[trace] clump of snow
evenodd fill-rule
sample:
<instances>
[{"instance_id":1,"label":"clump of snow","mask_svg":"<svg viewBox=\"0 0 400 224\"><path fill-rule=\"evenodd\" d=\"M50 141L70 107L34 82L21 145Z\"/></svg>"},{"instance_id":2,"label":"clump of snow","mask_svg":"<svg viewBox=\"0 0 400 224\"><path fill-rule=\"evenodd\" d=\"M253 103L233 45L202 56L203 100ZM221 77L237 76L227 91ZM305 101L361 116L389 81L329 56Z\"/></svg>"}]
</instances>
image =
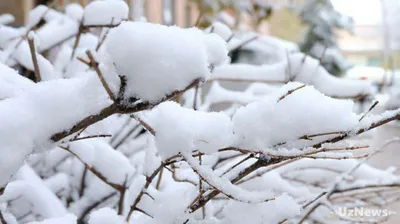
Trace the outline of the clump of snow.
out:
<instances>
[{"instance_id":1,"label":"clump of snow","mask_svg":"<svg viewBox=\"0 0 400 224\"><path fill-rule=\"evenodd\" d=\"M96 170L102 174L109 182L118 184L123 185L129 178L134 169L129 162L129 160L120 152L111 147L107 142L96 139L88 139L84 141L71 142L70 146L70 150L80 157L84 162L91 166Z\"/></svg>"},{"instance_id":2,"label":"clump of snow","mask_svg":"<svg viewBox=\"0 0 400 224\"><path fill-rule=\"evenodd\" d=\"M0 15L0 25L4 25L14 22L15 18L13 15L7 13L5 14Z\"/></svg>"},{"instance_id":3,"label":"clump of snow","mask_svg":"<svg viewBox=\"0 0 400 224\"><path fill-rule=\"evenodd\" d=\"M162 158L165 159L180 152L198 150L207 154L214 153L217 149L227 147L232 143L233 137L233 132L231 119L226 115L222 113L211 113L195 111L192 109L184 108L174 102L166 102L161 104L148 113L146 115L146 119L156 132L156 145Z\"/></svg>"},{"instance_id":4,"label":"clump of snow","mask_svg":"<svg viewBox=\"0 0 400 224\"><path fill-rule=\"evenodd\" d=\"M44 218L52 218L61 216L66 214L67 212L65 207L56 195L47 188L43 181L36 173L32 168L27 165L24 165L17 174L16 177L17 180L9 183L3 195L0 196L0 203L9 201L19 197L23 198L33 205L33 210Z\"/></svg>"},{"instance_id":5,"label":"clump of snow","mask_svg":"<svg viewBox=\"0 0 400 224\"><path fill-rule=\"evenodd\" d=\"M224 24L220 22L214 22L210 27L205 30L206 33L214 33L216 34L226 41L227 40L233 35L232 31L229 27Z\"/></svg>"},{"instance_id":6,"label":"clump of snow","mask_svg":"<svg viewBox=\"0 0 400 224\"><path fill-rule=\"evenodd\" d=\"M8 98L17 95L21 93L25 90L33 87L34 83L30 80L20 75L16 71L1 63L0 64L0 100Z\"/></svg>"},{"instance_id":7,"label":"clump of snow","mask_svg":"<svg viewBox=\"0 0 400 224\"><path fill-rule=\"evenodd\" d=\"M174 91L183 89L196 79L204 79L210 76L209 66L213 66L218 64L225 60L227 54L226 43L220 38L215 35L207 35L196 28L185 29L141 22L124 22L119 26L111 30L108 36L106 50L112 61L115 65L119 75L126 76L128 84L125 97L135 97L147 101L157 101Z\"/></svg>"},{"instance_id":8,"label":"clump of snow","mask_svg":"<svg viewBox=\"0 0 400 224\"><path fill-rule=\"evenodd\" d=\"M330 96L341 97L349 97L363 95L368 95L372 94L372 87L370 82L361 80L347 80L338 78L328 73L323 66L320 65L319 61L315 59L308 56L304 58L304 56L301 52L290 56L290 58L288 66L290 67L289 72L293 78L294 76L296 81L304 83L313 85L321 92Z\"/></svg>"},{"instance_id":9,"label":"clump of snow","mask_svg":"<svg viewBox=\"0 0 400 224\"><path fill-rule=\"evenodd\" d=\"M64 80L54 80L37 84L23 93L11 98L1 101L0 108L0 119L3 123L0 127L0 151L3 155L0 159L0 186L4 185L13 173L24 163L25 157L34 151L40 151L50 149L55 146L51 139L52 135L70 128L79 121L91 115L96 114L111 103L107 96L103 87L95 74L91 73L74 79ZM21 136L16 142L15 135Z\"/></svg>"},{"instance_id":10,"label":"clump of snow","mask_svg":"<svg viewBox=\"0 0 400 224\"><path fill-rule=\"evenodd\" d=\"M312 87L308 86L298 90L280 100L281 97L287 94L287 92L300 86L300 83L289 83L274 93L267 96L262 100L251 103L244 107L238 109L232 118L234 126L234 131L237 138L236 145L243 148L256 149L261 149L270 147L283 142L294 141L300 137L305 135L352 130L358 123L358 116L353 111L353 101L333 99L322 94ZM295 145L299 148L303 145Z\"/></svg>"},{"instance_id":11,"label":"clump of snow","mask_svg":"<svg viewBox=\"0 0 400 224\"><path fill-rule=\"evenodd\" d=\"M118 216L115 210L105 207L107 208L102 208L97 210L92 213L91 212L90 218L88 223L91 224L124 224L125 222L123 217L122 216Z\"/></svg>"},{"instance_id":12,"label":"clump of snow","mask_svg":"<svg viewBox=\"0 0 400 224\"><path fill-rule=\"evenodd\" d=\"M26 26L29 29L33 28L35 26L39 23L41 19L44 19L44 17L48 11L49 9L47 6L43 5L39 5L30 11L28 15L28 22Z\"/></svg>"},{"instance_id":13,"label":"clump of snow","mask_svg":"<svg viewBox=\"0 0 400 224\"><path fill-rule=\"evenodd\" d=\"M232 197L239 201L249 203L260 203L264 202L268 200L273 200L274 194L271 190L267 189L262 191L248 191L236 185L232 184L230 180L224 177L219 177L211 168L200 165L198 161L193 157L192 158L191 152L185 152L181 153L187 162L196 172L198 174L204 179L206 183L217 189L230 197Z\"/></svg>"},{"instance_id":14,"label":"clump of snow","mask_svg":"<svg viewBox=\"0 0 400 224\"><path fill-rule=\"evenodd\" d=\"M65 8L65 11L66 15L70 17L70 18L80 22L83 16L83 9L81 5L76 3L70 3L72 4L68 4Z\"/></svg>"},{"instance_id":15,"label":"clump of snow","mask_svg":"<svg viewBox=\"0 0 400 224\"><path fill-rule=\"evenodd\" d=\"M283 196L278 197L273 201L267 202L260 204L248 204L231 200L227 204L222 211L224 218L221 224L233 224L250 223L254 224L273 223L278 223L286 219L295 217L296 215L300 214L301 208L291 197L286 195L281 195Z\"/></svg>"},{"instance_id":16,"label":"clump of snow","mask_svg":"<svg viewBox=\"0 0 400 224\"><path fill-rule=\"evenodd\" d=\"M369 95L373 93L373 89L370 82L361 80L351 80L341 79L330 74L326 71L324 67L320 65L319 61L313 58L300 53L295 53L288 56L288 60L282 62L265 65L230 64L226 64L215 68L212 77L214 79L228 80L232 79L263 82L272 83L286 83L290 81L300 82L305 84L312 85L321 92L330 96L342 98L359 96L364 95Z\"/></svg>"},{"instance_id":17,"label":"clump of snow","mask_svg":"<svg viewBox=\"0 0 400 224\"><path fill-rule=\"evenodd\" d=\"M119 0L96 0L98 1L93 1L88 4L85 8L83 14L83 25L87 26L96 25L114 25L118 24L122 21L128 19L129 8L125 1Z\"/></svg>"}]
</instances>

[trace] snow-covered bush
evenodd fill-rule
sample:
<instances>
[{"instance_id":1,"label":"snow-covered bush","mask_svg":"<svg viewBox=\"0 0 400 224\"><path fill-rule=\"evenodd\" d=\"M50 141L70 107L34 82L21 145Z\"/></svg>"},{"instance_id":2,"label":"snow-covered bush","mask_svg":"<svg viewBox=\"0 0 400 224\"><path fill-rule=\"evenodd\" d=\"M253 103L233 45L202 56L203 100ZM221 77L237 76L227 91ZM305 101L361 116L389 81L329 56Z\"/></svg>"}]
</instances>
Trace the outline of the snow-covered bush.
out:
<instances>
[{"instance_id":1,"label":"snow-covered bush","mask_svg":"<svg viewBox=\"0 0 400 224\"><path fill-rule=\"evenodd\" d=\"M387 205L400 185L400 178L391 170L378 170L364 163L373 155L351 153L368 146L346 140L399 118L400 110L390 111L377 115L353 113L353 101L338 98L351 98L372 93L369 84L361 81L346 81L333 77L314 59L299 53L290 54L273 64L254 66L229 63L228 52L245 43L232 37L232 31L220 24L203 31L196 28L184 29L141 22L126 21L128 9L123 1L93 1L84 9L75 4L68 5L64 14L41 5L33 9L25 28L0 27L0 120L0 222L9 224L20 223L90 223L280 223L310 220L321 222L328 219L337 208L361 206L371 207ZM226 81L249 82L245 90L234 90L224 87ZM22 67L26 70L24 77L11 68ZM336 221L351 219L337 214ZM373 151L384 150L384 146Z\"/></svg>"}]
</instances>

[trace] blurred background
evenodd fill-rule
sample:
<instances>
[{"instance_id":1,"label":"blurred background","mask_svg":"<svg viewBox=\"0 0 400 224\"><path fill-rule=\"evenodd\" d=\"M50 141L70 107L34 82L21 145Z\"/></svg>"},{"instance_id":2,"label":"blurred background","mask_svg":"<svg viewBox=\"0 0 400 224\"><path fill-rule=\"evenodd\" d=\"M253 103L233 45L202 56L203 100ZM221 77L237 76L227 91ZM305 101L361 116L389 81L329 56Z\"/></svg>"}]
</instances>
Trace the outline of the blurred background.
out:
<instances>
[{"instance_id":1,"label":"blurred background","mask_svg":"<svg viewBox=\"0 0 400 224\"><path fill-rule=\"evenodd\" d=\"M400 65L398 37L396 23L398 19L396 15L400 4L398 0L255 0L251 1L201 0L126 0L131 9L131 18L145 17L149 22L186 27L193 26L201 16L200 26L208 27L207 18L209 22L216 18L231 27L235 29L256 31L263 35L273 36L299 44L302 51L314 56L324 50L325 56L331 55L331 65L326 62L324 66L334 75L343 75L347 73L352 78L370 79L376 82L382 82L385 71L396 71ZM15 16L13 26L23 25L27 19L29 11L38 4L46 4L58 9L63 9L67 4L75 2L85 6L91 1L89 0L0 0L0 14L9 13Z\"/></svg>"}]
</instances>

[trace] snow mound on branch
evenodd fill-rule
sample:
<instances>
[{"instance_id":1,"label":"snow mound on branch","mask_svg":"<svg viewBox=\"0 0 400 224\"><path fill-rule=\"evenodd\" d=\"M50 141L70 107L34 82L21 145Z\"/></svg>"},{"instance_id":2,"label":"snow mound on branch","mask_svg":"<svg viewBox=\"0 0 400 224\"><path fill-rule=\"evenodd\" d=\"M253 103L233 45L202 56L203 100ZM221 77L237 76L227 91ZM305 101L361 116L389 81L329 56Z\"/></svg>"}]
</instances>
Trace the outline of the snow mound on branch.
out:
<instances>
[{"instance_id":1,"label":"snow mound on branch","mask_svg":"<svg viewBox=\"0 0 400 224\"><path fill-rule=\"evenodd\" d=\"M290 72L291 76L294 76L296 81L308 84L313 85L321 92L330 96L339 97L353 97L361 95L368 95L372 94L372 88L371 83L367 81L357 80L347 80L338 78L329 74L323 66L321 66L319 61L313 58L308 56L304 58L304 54L298 53L290 56L289 62L292 66Z\"/></svg>"},{"instance_id":2,"label":"snow mound on branch","mask_svg":"<svg viewBox=\"0 0 400 224\"><path fill-rule=\"evenodd\" d=\"M80 157L83 161L92 167L103 175L109 182L121 185L129 179L134 169L131 165L128 159L119 151L117 151L113 148L106 142L98 139L87 139L84 141L79 141L70 143L70 150Z\"/></svg>"},{"instance_id":3,"label":"snow mound on branch","mask_svg":"<svg viewBox=\"0 0 400 224\"><path fill-rule=\"evenodd\" d=\"M260 65L236 64L227 64L214 68L212 79L235 79L259 82L276 83L286 83L290 81L300 82L308 85L312 85L322 93L334 97L344 98L365 95L369 95L373 93L373 89L370 82L361 80L348 80L335 77L326 71L324 67L320 65L319 61L302 53L290 54L288 60L281 62L272 64Z\"/></svg>"},{"instance_id":4,"label":"snow mound on branch","mask_svg":"<svg viewBox=\"0 0 400 224\"><path fill-rule=\"evenodd\" d=\"M211 26L206 29L205 30L206 33L214 33L216 34L226 41L227 40L233 35L232 31L229 27L224 24L220 22L214 22Z\"/></svg>"},{"instance_id":5,"label":"snow mound on branch","mask_svg":"<svg viewBox=\"0 0 400 224\"><path fill-rule=\"evenodd\" d=\"M296 141L300 136L331 132L346 131L350 130L358 125L358 116L353 111L353 102L348 100L340 100L331 98L322 94L312 87L308 86L297 90L280 100L281 97L286 95L290 91L302 85L299 83L289 83L281 88L281 89L259 101L251 103L244 107L238 109L233 118L234 131L237 139L236 145L241 148L262 149L290 141ZM305 145L293 145L293 147L302 147Z\"/></svg>"},{"instance_id":6,"label":"snow mound on branch","mask_svg":"<svg viewBox=\"0 0 400 224\"><path fill-rule=\"evenodd\" d=\"M102 208L97 210L92 213L91 212L90 218L88 223L91 224L125 224L124 219L122 216L118 216L115 210L105 207L107 208Z\"/></svg>"},{"instance_id":7,"label":"snow mound on branch","mask_svg":"<svg viewBox=\"0 0 400 224\"><path fill-rule=\"evenodd\" d=\"M296 203L293 198L287 195L283 195L276 198L275 200L259 204L249 204L235 201L231 200L224 206L222 212L225 217L221 223L224 224L235 224L250 223L254 224L273 223L278 223L288 218L294 217L300 214L301 206ZM268 214L264 212L268 210Z\"/></svg>"},{"instance_id":8,"label":"snow mound on branch","mask_svg":"<svg viewBox=\"0 0 400 224\"><path fill-rule=\"evenodd\" d=\"M18 95L1 101L0 106L0 152L3 156L0 157L0 186L4 185L23 163L25 159L30 153L48 150L54 147L54 143L51 139L52 135L67 130L83 119L91 115L96 114L111 103L106 94L99 80L95 74L91 73L74 79L61 79L38 83L34 87L29 89ZM14 140L18 135L18 141Z\"/></svg>"},{"instance_id":9,"label":"snow mound on branch","mask_svg":"<svg viewBox=\"0 0 400 224\"><path fill-rule=\"evenodd\" d=\"M80 22L83 16L83 10L82 6L76 3L70 3L72 4L68 4L65 8L65 14L69 16L70 18Z\"/></svg>"},{"instance_id":10,"label":"snow mound on branch","mask_svg":"<svg viewBox=\"0 0 400 224\"><path fill-rule=\"evenodd\" d=\"M211 113L195 111L196 110L181 107L180 105L174 102L166 102L161 104L146 114L146 119L156 132L156 145L162 158L165 159L184 151L189 151L198 150L207 154L214 153L217 149L227 147L232 143L233 137L233 129L231 119L226 115L222 113Z\"/></svg>"},{"instance_id":11,"label":"snow mound on branch","mask_svg":"<svg viewBox=\"0 0 400 224\"><path fill-rule=\"evenodd\" d=\"M30 80L20 75L16 71L1 63L0 64L0 100L8 98L18 94L22 92L26 89L28 89L34 86L35 84Z\"/></svg>"},{"instance_id":12,"label":"snow mound on branch","mask_svg":"<svg viewBox=\"0 0 400 224\"><path fill-rule=\"evenodd\" d=\"M83 25L87 26L94 25L110 25L110 24L114 25L118 24L122 21L128 19L129 8L125 1L119 0L105 0L103 1L95 1L91 2L85 7L83 15Z\"/></svg>"},{"instance_id":13,"label":"snow mound on branch","mask_svg":"<svg viewBox=\"0 0 400 224\"><path fill-rule=\"evenodd\" d=\"M209 77L210 73L209 68L222 63L227 57L226 43L215 34L209 35L205 34L196 28L182 29L174 26L170 27L142 22L124 22L119 26L111 30L106 41L106 51L109 57L115 65L119 75L127 76L127 87L125 97L133 97L152 102L157 101L163 98L174 91L183 89L196 79L204 79Z\"/></svg>"}]
</instances>

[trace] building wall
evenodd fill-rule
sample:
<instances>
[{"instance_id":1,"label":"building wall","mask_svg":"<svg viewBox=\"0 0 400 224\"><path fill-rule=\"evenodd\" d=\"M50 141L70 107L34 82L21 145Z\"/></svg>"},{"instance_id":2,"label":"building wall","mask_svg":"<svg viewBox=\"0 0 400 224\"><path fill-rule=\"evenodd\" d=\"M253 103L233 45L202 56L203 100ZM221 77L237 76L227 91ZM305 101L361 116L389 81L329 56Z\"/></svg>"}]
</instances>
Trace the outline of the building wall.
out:
<instances>
[{"instance_id":1,"label":"building wall","mask_svg":"<svg viewBox=\"0 0 400 224\"><path fill-rule=\"evenodd\" d=\"M12 25L19 26L25 25L24 24L27 17L27 14L31 8L33 4L33 0L0 0L0 14L8 13L12 14L15 18L14 24L13 22Z\"/></svg>"}]
</instances>

